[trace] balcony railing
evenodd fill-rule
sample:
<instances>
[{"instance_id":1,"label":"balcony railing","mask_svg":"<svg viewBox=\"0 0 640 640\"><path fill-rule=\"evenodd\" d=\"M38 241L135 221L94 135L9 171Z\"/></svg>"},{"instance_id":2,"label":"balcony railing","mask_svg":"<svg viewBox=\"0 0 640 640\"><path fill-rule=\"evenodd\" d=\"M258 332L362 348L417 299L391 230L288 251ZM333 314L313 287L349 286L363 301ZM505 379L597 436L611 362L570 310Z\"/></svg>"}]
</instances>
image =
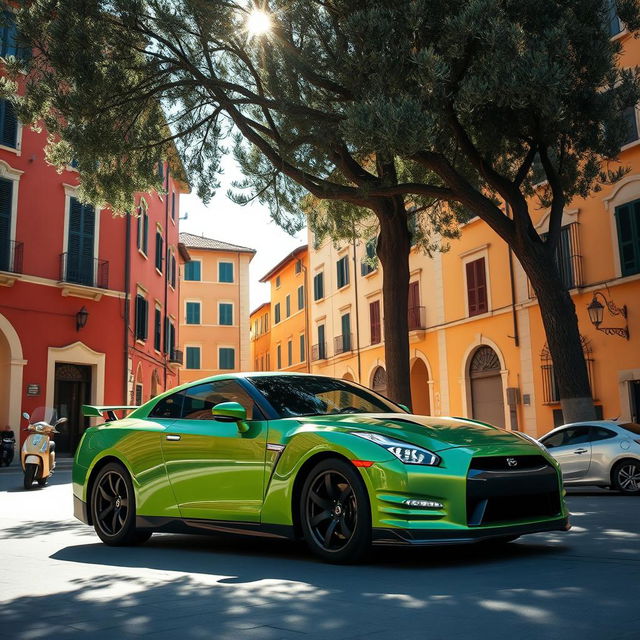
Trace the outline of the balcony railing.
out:
<instances>
[{"instance_id":1,"label":"balcony railing","mask_svg":"<svg viewBox=\"0 0 640 640\"><path fill-rule=\"evenodd\" d=\"M21 274L23 269L23 242L18 242L11 241L3 243L5 244L0 247L0 271Z\"/></svg>"},{"instance_id":2,"label":"balcony railing","mask_svg":"<svg viewBox=\"0 0 640 640\"><path fill-rule=\"evenodd\" d=\"M410 307L408 310L408 327L409 331L425 329L426 327L426 311L424 306L418 306L416 307Z\"/></svg>"},{"instance_id":3,"label":"balcony railing","mask_svg":"<svg viewBox=\"0 0 640 640\"><path fill-rule=\"evenodd\" d=\"M344 334L336 337L334 341L335 343L335 353L336 355L347 352L352 350L352 345L353 343L352 338L352 334Z\"/></svg>"},{"instance_id":4,"label":"balcony railing","mask_svg":"<svg viewBox=\"0 0 640 640\"><path fill-rule=\"evenodd\" d=\"M311 360L314 361L323 360L327 358L326 342L313 345L311 351Z\"/></svg>"},{"instance_id":5,"label":"balcony railing","mask_svg":"<svg viewBox=\"0 0 640 640\"><path fill-rule=\"evenodd\" d=\"M175 364L183 365L184 361L183 351L175 349L176 350L172 350L169 356L169 362Z\"/></svg>"},{"instance_id":6,"label":"balcony railing","mask_svg":"<svg viewBox=\"0 0 640 640\"><path fill-rule=\"evenodd\" d=\"M94 259L87 259L67 253L60 254L60 281L77 284L91 287L107 289L108 288L109 274L109 262L104 260Z\"/></svg>"}]
</instances>

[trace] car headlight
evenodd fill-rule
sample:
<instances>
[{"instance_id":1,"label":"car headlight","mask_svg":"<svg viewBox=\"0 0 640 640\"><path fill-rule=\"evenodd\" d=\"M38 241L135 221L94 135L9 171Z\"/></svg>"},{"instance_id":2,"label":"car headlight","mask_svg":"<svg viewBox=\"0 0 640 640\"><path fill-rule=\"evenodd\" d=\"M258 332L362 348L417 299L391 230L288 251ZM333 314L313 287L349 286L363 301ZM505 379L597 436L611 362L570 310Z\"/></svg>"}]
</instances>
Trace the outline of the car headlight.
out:
<instances>
[{"instance_id":1,"label":"car headlight","mask_svg":"<svg viewBox=\"0 0 640 640\"><path fill-rule=\"evenodd\" d=\"M544 444L532 437L527 434L521 432L517 432L519 436L520 436L544 451L548 453L548 449L544 446Z\"/></svg>"},{"instance_id":2,"label":"car headlight","mask_svg":"<svg viewBox=\"0 0 640 640\"><path fill-rule=\"evenodd\" d=\"M405 464L417 465L436 466L440 463L440 457L428 450L405 442L396 440L379 434L363 432L355 432L354 435L368 440L383 447L384 448Z\"/></svg>"}]
</instances>

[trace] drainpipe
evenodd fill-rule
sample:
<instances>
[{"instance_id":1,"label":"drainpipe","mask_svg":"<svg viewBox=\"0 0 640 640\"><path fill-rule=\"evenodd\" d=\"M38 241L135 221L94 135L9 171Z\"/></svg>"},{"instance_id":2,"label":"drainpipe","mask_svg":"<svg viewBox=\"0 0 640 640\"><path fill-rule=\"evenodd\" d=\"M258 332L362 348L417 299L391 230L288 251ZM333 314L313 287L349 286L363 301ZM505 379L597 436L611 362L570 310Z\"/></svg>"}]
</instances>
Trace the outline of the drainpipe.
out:
<instances>
[{"instance_id":1,"label":"drainpipe","mask_svg":"<svg viewBox=\"0 0 640 640\"><path fill-rule=\"evenodd\" d=\"M161 336L164 331L164 345L161 341L161 350L166 343L166 330L168 323L168 312L167 308L168 300L169 272L169 262L168 258L169 252L169 182L170 173L169 164L168 162L166 168L165 191L165 244L163 254L164 264L164 304L163 325L161 328ZM167 391L168 361L169 355L165 352L163 357L164 379L164 390Z\"/></svg>"},{"instance_id":2,"label":"drainpipe","mask_svg":"<svg viewBox=\"0 0 640 640\"><path fill-rule=\"evenodd\" d=\"M304 278L304 295L305 329L305 354L306 368L308 373L311 373L310 353L309 317L310 313L308 294L308 269L301 262L301 266Z\"/></svg>"},{"instance_id":3,"label":"drainpipe","mask_svg":"<svg viewBox=\"0 0 640 640\"><path fill-rule=\"evenodd\" d=\"M125 261L124 284L125 297L124 304L124 334L123 338L124 354L123 373L124 371L123 388L123 404L127 405L131 403L128 397L128 383L129 369L128 365L129 345L130 315L130 282L131 260L131 214L126 214L125 235Z\"/></svg>"},{"instance_id":4,"label":"drainpipe","mask_svg":"<svg viewBox=\"0 0 640 640\"><path fill-rule=\"evenodd\" d=\"M510 283L511 303L512 312L513 330L514 334L513 336L516 348L520 346L519 341L519 332L517 314L515 306L516 302L515 289L514 274L513 253L511 247L509 246L508 250ZM505 205L507 217L511 218L509 204L505 202Z\"/></svg>"},{"instance_id":5,"label":"drainpipe","mask_svg":"<svg viewBox=\"0 0 640 640\"><path fill-rule=\"evenodd\" d=\"M357 269L356 248L355 225L353 227L353 238L352 242L353 246L354 283L355 303L356 338L357 359L358 377L358 383L361 383L362 371L361 363L360 340L359 317L358 285Z\"/></svg>"}]
</instances>

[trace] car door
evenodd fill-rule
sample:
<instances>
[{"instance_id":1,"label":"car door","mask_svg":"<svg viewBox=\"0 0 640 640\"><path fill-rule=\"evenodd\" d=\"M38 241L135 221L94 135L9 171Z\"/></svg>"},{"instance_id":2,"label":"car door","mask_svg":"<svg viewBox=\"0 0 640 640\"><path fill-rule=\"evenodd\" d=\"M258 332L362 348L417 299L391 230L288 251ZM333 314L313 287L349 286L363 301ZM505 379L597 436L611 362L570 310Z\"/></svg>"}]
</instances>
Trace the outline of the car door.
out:
<instances>
[{"instance_id":1,"label":"car door","mask_svg":"<svg viewBox=\"0 0 640 640\"><path fill-rule=\"evenodd\" d=\"M578 480L584 478L589 470L591 455L590 430L589 426L568 427L549 436L541 441L560 465L564 481Z\"/></svg>"},{"instance_id":2,"label":"car door","mask_svg":"<svg viewBox=\"0 0 640 640\"><path fill-rule=\"evenodd\" d=\"M590 429L591 455L591 462L588 475L589 480L591 480L595 483L610 484L611 478L611 470L612 462L616 456L620 451L619 434L611 429L600 426L592 425Z\"/></svg>"},{"instance_id":3,"label":"car door","mask_svg":"<svg viewBox=\"0 0 640 640\"><path fill-rule=\"evenodd\" d=\"M260 409L246 390L235 380L229 379L197 384L181 392L176 401L180 403L179 417L166 428L161 444L168 476L183 518L202 518L229 521L258 522L262 505L267 427ZM210 409L222 402L237 402L246 408L248 430L242 434L235 422L223 422L213 419Z\"/></svg>"}]
</instances>

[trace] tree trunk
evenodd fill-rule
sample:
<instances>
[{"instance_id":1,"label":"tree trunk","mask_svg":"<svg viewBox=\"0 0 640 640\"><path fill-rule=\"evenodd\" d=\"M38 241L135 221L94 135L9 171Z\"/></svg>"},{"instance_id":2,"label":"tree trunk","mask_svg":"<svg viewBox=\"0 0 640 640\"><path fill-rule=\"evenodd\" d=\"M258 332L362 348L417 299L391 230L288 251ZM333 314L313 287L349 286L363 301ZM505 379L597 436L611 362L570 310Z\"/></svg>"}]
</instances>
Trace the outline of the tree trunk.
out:
<instances>
[{"instance_id":1,"label":"tree trunk","mask_svg":"<svg viewBox=\"0 0 640 640\"><path fill-rule=\"evenodd\" d=\"M592 420L596 418L590 386L587 367L583 352L575 306L572 299L560 278L553 256L548 255L548 248L541 246L528 246L525 250L514 250L530 280L537 297L560 397L564 423Z\"/></svg>"},{"instance_id":2,"label":"tree trunk","mask_svg":"<svg viewBox=\"0 0 640 640\"><path fill-rule=\"evenodd\" d=\"M411 245L407 222L407 217L402 200L398 202L386 202L376 211L380 225L380 234L378 242L377 253L383 269L383 299L385 358L387 377L387 395L394 401L411 407L408 322L409 260Z\"/></svg>"}]
</instances>

